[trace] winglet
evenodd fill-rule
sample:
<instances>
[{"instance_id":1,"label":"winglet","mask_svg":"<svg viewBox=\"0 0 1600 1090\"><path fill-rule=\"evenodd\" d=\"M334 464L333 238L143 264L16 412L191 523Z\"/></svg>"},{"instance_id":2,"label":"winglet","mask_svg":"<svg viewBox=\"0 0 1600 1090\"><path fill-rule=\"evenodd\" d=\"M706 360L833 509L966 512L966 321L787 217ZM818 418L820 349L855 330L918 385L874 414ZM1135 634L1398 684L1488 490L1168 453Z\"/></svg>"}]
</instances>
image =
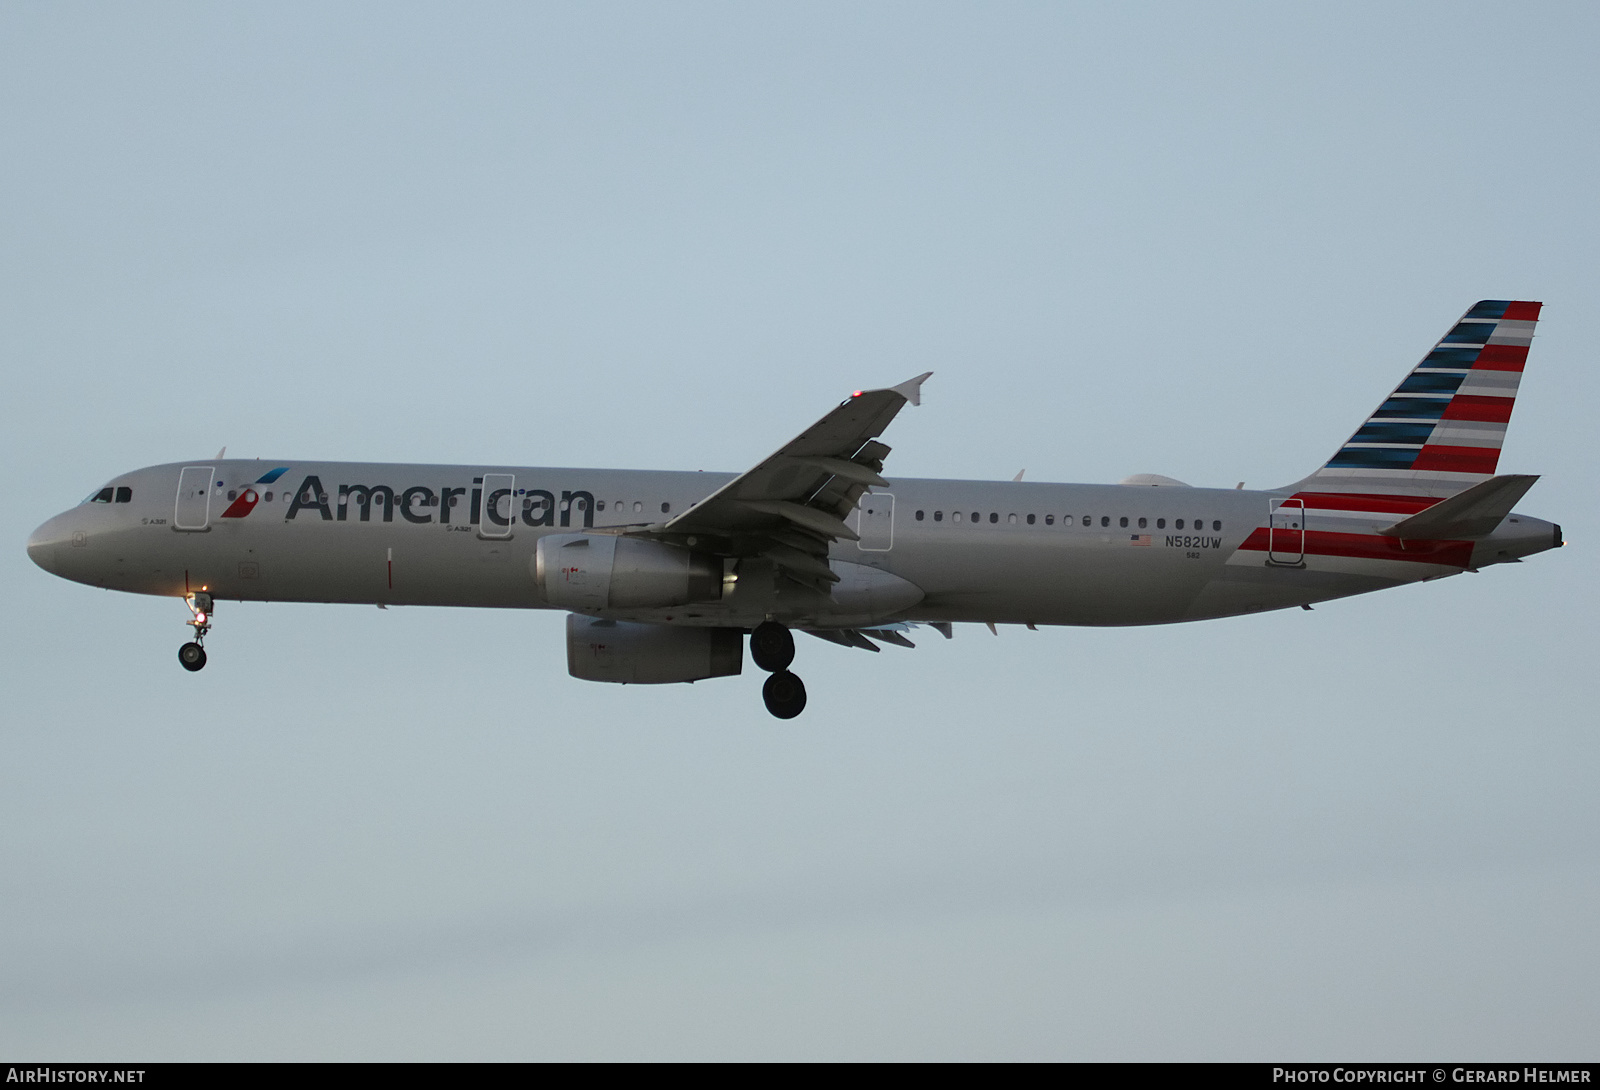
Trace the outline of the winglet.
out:
<instances>
[{"instance_id":1,"label":"winglet","mask_svg":"<svg viewBox=\"0 0 1600 1090\"><path fill-rule=\"evenodd\" d=\"M914 406L920 406L920 387L934 372L929 371L890 388L901 395Z\"/></svg>"}]
</instances>

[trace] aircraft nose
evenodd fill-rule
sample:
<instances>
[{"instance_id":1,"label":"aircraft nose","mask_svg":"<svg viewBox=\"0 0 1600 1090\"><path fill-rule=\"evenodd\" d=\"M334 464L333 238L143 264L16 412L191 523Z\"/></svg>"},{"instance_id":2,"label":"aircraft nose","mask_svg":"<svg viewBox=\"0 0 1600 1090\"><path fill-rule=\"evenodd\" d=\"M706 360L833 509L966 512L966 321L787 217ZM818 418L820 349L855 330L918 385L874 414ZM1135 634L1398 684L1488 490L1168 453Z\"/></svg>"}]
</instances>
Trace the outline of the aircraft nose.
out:
<instances>
[{"instance_id":1,"label":"aircraft nose","mask_svg":"<svg viewBox=\"0 0 1600 1090\"><path fill-rule=\"evenodd\" d=\"M57 548L61 541L60 516L42 524L31 534L27 544L28 556L42 569L52 574L56 574L55 556Z\"/></svg>"}]
</instances>

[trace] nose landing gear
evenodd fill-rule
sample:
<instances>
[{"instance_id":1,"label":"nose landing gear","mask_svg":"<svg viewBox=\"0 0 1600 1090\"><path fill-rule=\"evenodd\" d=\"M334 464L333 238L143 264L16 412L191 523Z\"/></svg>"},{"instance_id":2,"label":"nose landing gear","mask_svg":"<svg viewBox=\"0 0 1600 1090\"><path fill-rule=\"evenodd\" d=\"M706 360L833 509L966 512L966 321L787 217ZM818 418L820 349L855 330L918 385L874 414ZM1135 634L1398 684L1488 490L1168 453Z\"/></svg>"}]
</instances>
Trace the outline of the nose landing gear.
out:
<instances>
[{"instance_id":1,"label":"nose landing gear","mask_svg":"<svg viewBox=\"0 0 1600 1090\"><path fill-rule=\"evenodd\" d=\"M767 621L755 627L750 636L751 657L758 667L772 673L763 686L763 698L768 711L779 719L792 719L802 712L806 704L806 690L800 678L787 669L794 659L795 649L792 634L788 628L775 622Z\"/></svg>"},{"instance_id":2,"label":"nose landing gear","mask_svg":"<svg viewBox=\"0 0 1600 1090\"><path fill-rule=\"evenodd\" d=\"M203 646L204 637L210 631L213 606L212 596L208 593L198 592L186 596L185 602L193 617L187 624L194 628L195 639L181 646L178 653L180 664L190 672L200 671L206 664L207 656Z\"/></svg>"}]
</instances>

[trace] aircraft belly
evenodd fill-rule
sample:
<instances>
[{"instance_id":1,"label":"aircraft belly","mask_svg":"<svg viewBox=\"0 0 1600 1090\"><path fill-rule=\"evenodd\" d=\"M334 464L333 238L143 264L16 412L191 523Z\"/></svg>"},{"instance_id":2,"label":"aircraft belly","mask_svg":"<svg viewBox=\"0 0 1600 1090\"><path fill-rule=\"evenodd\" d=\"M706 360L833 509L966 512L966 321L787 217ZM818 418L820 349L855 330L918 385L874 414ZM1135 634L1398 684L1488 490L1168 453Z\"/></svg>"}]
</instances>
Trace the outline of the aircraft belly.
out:
<instances>
[{"instance_id":1,"label":"aircraft belly","mask_svg":"<svg viewBox=\"0 0 1600 1090\"><path fill-rule=\"evenodd\" d=\"M438 527L375 525L323 525L285 526L281 523L223 524L202 532L176 532L165 526L137 528L95 536L95 552L104 556L99 569L71 576L87 583L141 593L178 595L205 587L221 599L411 605L542 607L527 571L535 535L519 535L507 540L481 540L473 534L442 533Z\"/></svg>"},{"instance_id":2,"label":"aircraft belly","mask_svg":"<svg viewBox=\"0 0 1600 1090\"><path fill-rule=\"evenodd\" d=\"M1306 554L1298 564L1269 564L1262 552L1241 549L1235 552L1193 603L1183 619L1196 620L1301 606L1361 594L1418 581L1460 574L1461 567L1415 562L1401 562L1359 557Z\"/></svg>"},{"instance_id":3,"label":"aircraft belly","mask_svg":"<svg viewBox=\"0 0 1600 1090\"><path fill-rule=\"evenodd\" d=\"M509 539L481 540L471 533L444 532L438 527L386 527L381 525L350 528L313 528L309 534L296 533L279 547L285 569L294 573L291 579L272 581L275 599L286 600L481 607L538 607L545 604L538 600L528 568L535 535L516 535Z\"/></svg>"},{"instance_id":4,"label":"aircraft belly","mask_svg":"<svg viewBox=\"0 0 1600 1090\"><path fill-rule=\"evenodd\" d=\"M925 589L926 597L908 616L921 620L1078 625L1117 625L1159 623L1180 619L1187 605L1209 579L1214 565L1167 548L1131 544L1118 535L1085 534L1067 538L1042 534L1032 541L1005 534L975 540L967 534L929 535L895 554L893 570Z\"/></svg>"}]
</instances>

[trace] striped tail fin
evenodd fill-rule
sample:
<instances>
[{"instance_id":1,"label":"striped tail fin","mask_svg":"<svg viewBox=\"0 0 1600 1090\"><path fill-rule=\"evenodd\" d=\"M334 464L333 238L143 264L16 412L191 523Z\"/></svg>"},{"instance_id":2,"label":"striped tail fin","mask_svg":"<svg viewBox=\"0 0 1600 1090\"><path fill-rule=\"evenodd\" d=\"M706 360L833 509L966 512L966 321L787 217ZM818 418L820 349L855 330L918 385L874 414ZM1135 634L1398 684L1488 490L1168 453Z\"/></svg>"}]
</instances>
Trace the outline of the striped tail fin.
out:
<instances>
[{"instance_id":1,"label":"striped tail fin","mask_svg":"<svg viewBox=\"0 0 1600 1090\"><path fill-rule=\"evenodd\" d=\"M1356 493L1447 498L1493 477L1503 440L1542 304L1524 301L1481 301L1471 307L1325 466L1291 488L1322 493Z\"/></svg>"}]
</instances>

